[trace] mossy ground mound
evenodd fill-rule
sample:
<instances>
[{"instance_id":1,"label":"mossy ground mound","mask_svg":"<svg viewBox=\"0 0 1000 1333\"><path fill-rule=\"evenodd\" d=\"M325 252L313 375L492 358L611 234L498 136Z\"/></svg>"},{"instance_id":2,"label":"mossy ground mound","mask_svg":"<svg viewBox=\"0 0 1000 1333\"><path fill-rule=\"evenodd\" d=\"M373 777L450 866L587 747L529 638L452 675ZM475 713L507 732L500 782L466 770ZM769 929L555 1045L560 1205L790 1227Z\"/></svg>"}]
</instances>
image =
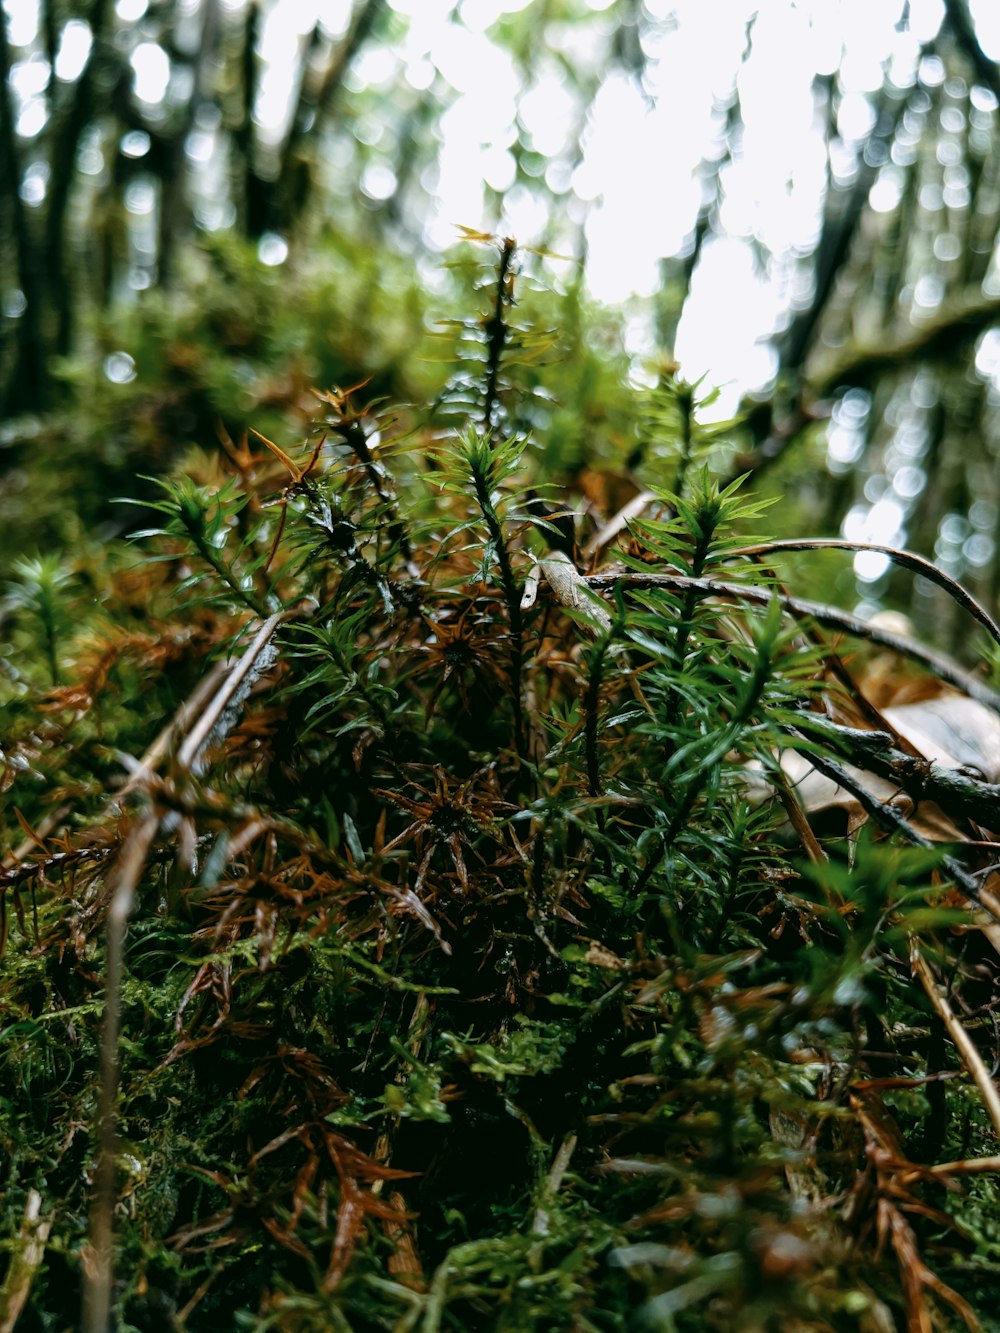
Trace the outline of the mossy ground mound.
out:
<instances>
[{"instance_id":1,"label":"mossy ground mound","mask_svg":"<svg viewBox=\"0 0 1000 1333\"><path fill-rule=\"evenodd\" d=\"M425 428L335 391L305 446L250 440L232 449L225 472L161 482L139 565L115 554L99 562L100 620L80 616L88 585L52 560L21 563L15 621L28 683L8 684L7 793L0 1115L8 1259L3 1328L74 1328L84 1286L90 1327L101 1327L109 1305L119 1328L431 1330L882 1329L973 1317L954 1287L988 1310L997 1240L991 1177L963 1160L989 1156L993 1138L968 1058L951 1055L946 1014L957 1010L974 1033L989 1020L995 966L970 904L983 880L926 847L897 814L894 840L831 838L826 859L774 757L793 744L831 765L837 746L808 720L821 706L843 720L858 703L833 648L783 607L781 590L743 546L762 511L691 458L700 441L693 392L668 380L656 391L675 491L658 493L619 546L568 529L560 495L539 491L532 441L503 423L504 378L517 348L504 256L494 302L478 326L480 352L447 407L462 429ZM761 764L776 796L750 802L746 765ZM583 575L599 564L606 595L596 600Z\"/></svg>"}]
</instances>

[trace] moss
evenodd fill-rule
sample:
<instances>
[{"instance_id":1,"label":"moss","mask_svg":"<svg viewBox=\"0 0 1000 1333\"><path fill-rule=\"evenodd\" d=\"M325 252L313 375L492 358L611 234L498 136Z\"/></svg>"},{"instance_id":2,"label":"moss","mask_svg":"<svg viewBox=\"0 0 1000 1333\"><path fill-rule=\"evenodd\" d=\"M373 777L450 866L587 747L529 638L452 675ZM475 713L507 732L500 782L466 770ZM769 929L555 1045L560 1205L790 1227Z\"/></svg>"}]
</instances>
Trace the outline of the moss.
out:
<instances>
[{"instance_id":1,"label":"moss","mask_svg":"<svg viewBox=\"0 0 1000 1333\"><path fill-rule=\"evenodd\" d=\"M487 313L462 325L474 348L439 402L398 415L354 392L327 391L302 446L252 438L157 485L139 565L81 550L72 579L22 571L6 759L5 968L0 991L0 1125L8 1270L3 1300L24 1300L24 1328L75 1326L86 1267L100 1298L102 1218L116 1237L106 1297L120 1328L427 1330L861 1329L961 1306L932 1270L969 1292L997 1255L988 1175L953 1202L916 1160L933 1122L939 1161L990 1153L984 1107L960 1078L923 1098L944 1049L928 1041L939 1018L902 957L914 940L954 980L970 1022L989 1005L990 964L965 911L941 891L941 854L906 847L909 824L810 871L781 828L790 798L749 803L746 764L755 760L777 784L774 750L792 743L831 756L826 732L802 738L809 707L830 695L831 650L738 590L760 590L760 568L738 550L763 517L762 504L714 481L695 390L669 381L659 387L658 502L608 558L638 573L670 569L681 590L619 578L600 618L575 582L524 595L526 577L549 536L536 504L550 442L511 429L537 370L512 319L513 256L505 247ZM32 1248L31 1192L49 1232ZM711 596L690 578L721 579L736 592ZM101 588L100 615L86 605L84 587ZM111 780L126 755L127 790Z\"/></svg>"}]
</instances>

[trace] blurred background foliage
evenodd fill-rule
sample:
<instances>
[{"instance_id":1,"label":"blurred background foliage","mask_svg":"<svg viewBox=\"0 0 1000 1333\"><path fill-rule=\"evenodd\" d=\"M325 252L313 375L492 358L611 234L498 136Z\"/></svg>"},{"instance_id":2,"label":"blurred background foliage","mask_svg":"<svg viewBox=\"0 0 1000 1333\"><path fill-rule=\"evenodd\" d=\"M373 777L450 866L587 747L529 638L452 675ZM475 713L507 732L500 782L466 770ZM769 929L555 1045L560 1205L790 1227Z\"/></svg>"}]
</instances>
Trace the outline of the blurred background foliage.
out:
<instances>
[{"instance_id":1,"label":"blurred background foliage","mask_svg":"<svg viewBox=\"0 0 1000 1333\"><path fill-rule=\"evenodd\" d=\"M272 438L301 439L316 411L310 389L371 379L371 393L405 403L436 401L459 359L463 322L480 306L465 273L442 264L441 249L458 222L506 233L537 250L538 295L519 289L536 325L555 330L549 356L539 356L531 426L549 478L571 486L585 467L641 485L656 461L631 406L629 379L653 383L689 345L718 343L762 293L747 345L754 365L728 391L742 428L732 470L758 472L756 485L785 497L775 535L838 536L908 546L931 557L989 604L996 602L1000 527L997 413L1000 396L1000 170L995 20L989 3L893 0L864 7L779 3L761 14L738 0L708 7L662 0L463 0L329 0L314 7L277 0L4 0L0 45L0 564L121 531L129 516L107 504L193 447L212 452L251 424ZM945 647L959 648L960 620L930 584L897 579L880 555L793 557L795 583L871 609L900 604ZM595 303L595 259L622 274L642 246L656 259L657 282L613 310ZM594 184L597 143L610 135L626 190ZM750 286L719 285L734 244L751 259ZM774 167L747 204L746 168L769 154ZM671 123L655 117L675 94L691 106ZM802 39L774 66L776 40ZM789 145L804 132L810 148L793 161Z\"/></svg>"}]
</instances>

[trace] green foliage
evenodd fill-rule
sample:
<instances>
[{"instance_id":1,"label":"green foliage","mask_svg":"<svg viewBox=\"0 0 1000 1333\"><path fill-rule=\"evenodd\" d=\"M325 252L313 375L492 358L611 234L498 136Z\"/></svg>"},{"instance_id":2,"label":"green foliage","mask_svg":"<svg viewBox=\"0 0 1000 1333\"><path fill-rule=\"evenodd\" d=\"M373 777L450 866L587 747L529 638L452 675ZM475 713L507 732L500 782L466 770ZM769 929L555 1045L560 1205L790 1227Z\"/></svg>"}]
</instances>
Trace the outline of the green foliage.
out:
<instances>
[{"instance_id":1,"label":"green foliage","mask_svg":"<svg viewBox=\"0 0 1000 1333\"><path fill-rule=\"evenodd\" d=\"M158 536L181 539L181 549L188 549L198 560L198 567L177 585L177 593L213 585L227 604L244 605L261 616L276 609L276 602L266 589L258 593L255 589L256 576L262 575L269 553L260 548L261 521L249 533L239 520L249 498L240 488L235 477L218 489L208 491L183 478L154 481L166 498L147 502L147 509L167 515L166 527L143 530L132 535L135 540ZM214 594L202 589L201 602L211 604ZM176 560L175 550L154 558ZM233 554L228 548L239 547Z\"/></svg>"},{"instance_id":2,"label":"green foliage","mask_svg":"<svg viewBox=\"0 0 1000 1333\"><path fill-rule=\"evenodd\" d=\"M559 517L536 505L547 471L545 441L509 429L517 411L509 244L502 241L468 382L479 387L459 432L432 408L396 423L381 403L330 389L306 445L234 445L228 476L202 458L193 474L156 482L139 564L113 566L100 625L70 633L67 572L46 558L19 566L12 604L24 622L25 671L5 748L4 979L0 992L0 1122L7 1249L28 1272L27 1321L54 1329L76 1323L89 1214L113 1209L117 1244L113 1301L120 1328L496 1330L874 1329L962 1306L931 1268L979 1271L997 1257L991 1186L973 1177L954 1232L935 1176L914 1163L990 1154L988 1118L962 1078L938 1078L946 1056L937 1012L906 970L910 949L938 962L974 1009L988 973L969 906L942 883L942 856L867 837L811 866L788 842L789 795L776 757L810 709L829 699L830 648L783 614L780 591L740 549L764 506L714 477L699 452L695 392L675 380L668 391L688 414L647 465L670 485L612 558L613 596L595 600L576 566L546 561ZM147 820L155 830L135 882L120 998L113 1195L99 1191L102 1024L109 1000L109 903ZM36 1194L50 1231L31 1269L29 1202ZM752 799L751 763L772 781L765 800ZM641 582L652 570L678 575L677 589ZM132 777L123 793L110 776L124 754ZM525 596L538 557L546 588Z\"/></svg>"},{"instance_id":3,"label":"green foliage","mask_svg":"<svg viewBox=\"0 0 1000 1333\"><path fill-rule=\"evenodd\" d=\"M39 654L46 663L50 685L58 685L60 681L59 658L61 640L68 634L71 623L67 594L73 576L56 555L17 559L13 566L14 580L9 584L6 602L11 610L25 613L37 639Z\"/></svg>"}]
</instances>

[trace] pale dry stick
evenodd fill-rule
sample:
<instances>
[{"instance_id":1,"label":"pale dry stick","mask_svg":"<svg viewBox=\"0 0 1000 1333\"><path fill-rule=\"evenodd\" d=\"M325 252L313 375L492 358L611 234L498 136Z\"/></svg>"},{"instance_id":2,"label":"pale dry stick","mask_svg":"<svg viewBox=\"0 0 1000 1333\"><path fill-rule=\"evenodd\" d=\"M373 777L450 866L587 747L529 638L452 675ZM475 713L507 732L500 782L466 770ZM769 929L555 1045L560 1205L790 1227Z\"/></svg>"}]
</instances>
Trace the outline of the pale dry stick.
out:
<instances>
[{"instance_id":1,"label":"pale dry stick","mask_svg":"<svg viewBox=\"0 0 1000 1333\"><path fill-rule=\"evenodd\" d=\"M643 489L630 500L600 528L591 537L582 549L582 556L587 557L596 555L607 546L623 531L633 519L638 517L643 511L656 497L653 492Z\"/></svg>"},{"instance_id":2,"label":"pale dry stick","mask_svg":"<svg viewBox=\"0 0 1000 1333\"><path fill-rule=\"evenodd\" d=\"M131 771L125 783L117 789L102 812L102 819L126 796L140 789L149 789L157 768L173 743L181 738L193 719L203 712L206 702L217 696L220 707L212 707L212 725L217 725L220 715L230 703L253 662L247 664L245 656L237 666L239 677L231 686L220 691L220 683L235 670L230 660L216 663L178 710L138 761L126 758ZM72 808L68 803L49 814L35 829L33 838L27 838L0 860L0 885L17 882L35 871L30 866L21 871L19 867L34 845L44 849L44 839ZM73 856L108 856L113 849L83 848L49 854L45 867L67 863ZM273 632L272 618L264 625L271 630L267 636L259 635L251 649L255 658Z\"/></svg>"},{"instance_id":3,"label":"pale dry stick","mask_svg":"<svg viewBox=\"0 0 1000 1333\"><path fill-rule=\"evenodd\" d=\"M961 1175L988 1174L1000 1171L1000 1156L963 1159L926 1166L900 1173L900 1181L904 1184L925 1180L927 1176L946 1177Z\"/></svg>"},{"instance_id":4,"label":"pale dry stick","mask_svg":"<svg viewBox=\"0 0 1000 1333\"><path fill-rule=\"evenodd\" d=\"M996 1134L1000 1138L1000 1094L973 1042L950 1006L928 963L921 953L915 939L911 939L910 959L913 972L921 983L957 1050L966 1069L975 1082Z\"/></svg>"},{"instance_id":5,"label":"pale dry stick","mask_svg":"<svg viewBox=\"0 0 1000 1333\"><path fill-rule=\"evenodd\" d=\"M226 856L228 862L232 862L263 833L267 832L273 827L268 821L260 819L254 819L226 845Z\"/></svg>"},{"instance_id":6,"label":"pale dry stick","mask_svg":"<svg viewBox=\"0 0 1000 1333\"><path fill-rule=\"evenodd\" d=\"M85 1333L107 1333L110 1323L113 1276L113 1230L121 1005L125 938L138 884L160 824L160 814L152 808L135 825L121 848L115 866L107 919L104 1013L100 1048L99 1131L99 1158L95 1177L89 1241L84 1253L84 1290L83 1323ZM192 707L185 716L198 718L177 754L181 767L191 770L222 721L227 708L231 708L285 614L277 613L263 623L249 646L217 686L199 715ZM202 698L207 692L198 688L192 697Z\"/></svg>"},{"instance_id":7,"label":"pale dry stick","mask_svg":"<svg viewBox=\"0 0 1000 1333\"><path fill-rule=\"evenodd\" d=\"M1000 645L1000 627L983 606L960 584L936 565L918 554L887 545L854 542L841 539L791 539L772 541L735 549L726 553L726 560L741 557L758 557L785 552L824 550L838 550L884 554L901 567L927 579L941 588L979 623L996 643Z\"/></svg>"},{"instance_id":8,"label":"pale dry stick","mask_svg":"<svg viewBox=\"0 0 1000 1333\"><path fill-rule=\"evenodd\" d=\"M84 1283L83 1326L85 1333L106 1333L110 1326L111 1296L113 1277L113 1219L115 1200L115 1162L117 1142L117 1120L118 1062L124 945L127 923L138 884L159 825L159 813L151 810L137 823L123 845L115 867L114 887L108 911L105 978L105 1000L100 1052L99 1127L99 1158L95 1176L89 1240L83 1254Z\"/></svg>"},{"instance_id":9,"label":"pale dry stick","mask_svg":"<svg viewBox=\"0 0 1000 1333\"><path fill-rule=\"evenodd\" d=\"M567 555L561 552L551 552L538 560L527 576L520 604L521 610L529 610L535 603L542 576L560 604L581 613L595 635L610 630L612 620L599 596L591 591L581 575Z\"/></svg>"},{"instance_id":10,"label":"pale dry stick","mask_svg":"<svg viewBox=\"0 0 1000 1333\"><path fill-rule=\"evenodd\" d=\"M991 1156L987 1157L965 1159L929 1166L927 1170L941 1175L976 1174L1000 1172L1000 1156Z\"/></svg>"},{"instance_id":11,"label":"pale dry stick","mask_svg":"<svg viewBox=\"0 0 1000 1333\"><path fill-rule=\"evenodd\" d=\"M577 1144L578 1136L570 1131L564 1138L557 1152L546 1180L545 1191L545 1202L539 1205L536 1210L531 1229L531 1235L543 1237L548 1235L550 1219L549 1205L555 1200Z\"/></svg>"},{"instance_id":12,"label":"pale dry stick","mask_svg":"<svg viewBox=\"0 0 1000 1333\"><path fill-rule=\"evenodd\" d=\"M154 775L155 771L174 743L187 729L219 687L220 683L231 669L231 662L219 660L206 674L192 693L180 706L172 719L160 732L138 762L128 761L134 766L127 779L114 794L113 801L116 805L121 799L147 784Z\"/></svg>"},{"instance_id":13,"label":"pale dry stick","mask_svg":"<svg viewBox=\"0 0 1000 1333\"><path fill-rule=\"evenodd\" d=\"M288 612L278 612L267 619L261 626L251 643L234 666L229 669L226 676L179 750L178 758L182 767L191 767L196 761L227 708L232 703L278 627L288 616Z\"/></svg>"},{"instance_id":14,"label":"pale dry stick","mask_svg":"<svg viewBox=\"0 0 1000 1333\"><path fill-rule=\"evenodd\" d=\"M161 761L168 752L173 741L180 737L216 691L220 682L231 669L231 663L223 661L215 664L190 695L180 706L172 719L160 732L138 761L126 759L131 771L125 782L116 791L102 811L102 819L128 795L148 785ZM39 846L44 850L44 840L71 810L70 804L64 804L48 815L34 828L34 839L27 838L4 856L0 862L0 882L4 881L3 871L14 871L31 851L33 846ZM74 853L55 853L51 860L54 864L66 860Z\"/></svg>"},{"instance_id":15,"label":"pale dry stick","mask_svg":"<svg viewBox=\"0 0 1000 1333\"><path fill-rule=\"evenodd\" d=\"M43 1261L46 1243L52 1226L52 1218L40 1219L41 1196L34 1188L28 1192L23 1221L17 1239L13 1243L9 1268L0 1290L0 1333L12 1333L26 1304L36 1275Z\"/></svg>"},{"instance_id":16,"label":"pale dry stick","mask_svg":"<svg viewBox=\"0 0 1000 1333\"><path fill-rule=\"evenodd\" d=\"M1000 922L1000 899L990 890L984 886L980 891L979 902L985 908Z\"/></svg>"},{"instance_id":17,"label":"pale dry stick","mask_svg":"<svg viewBox=\"0 0 1000 1333\"><path fill-rule=\"evenodd\" d=\"M200 735L195 752L209 735L281 621L288 618L288 612L276 613L263 623L250 646L240 659L235 670L231 661L216 662L142 756L125 782L115 794L115 801L147 784L174 741L180 738L195 719L201 715L197 730ZM178 757L183 767L189 763L182 750Z\"/></svg>"}]
</instances>

